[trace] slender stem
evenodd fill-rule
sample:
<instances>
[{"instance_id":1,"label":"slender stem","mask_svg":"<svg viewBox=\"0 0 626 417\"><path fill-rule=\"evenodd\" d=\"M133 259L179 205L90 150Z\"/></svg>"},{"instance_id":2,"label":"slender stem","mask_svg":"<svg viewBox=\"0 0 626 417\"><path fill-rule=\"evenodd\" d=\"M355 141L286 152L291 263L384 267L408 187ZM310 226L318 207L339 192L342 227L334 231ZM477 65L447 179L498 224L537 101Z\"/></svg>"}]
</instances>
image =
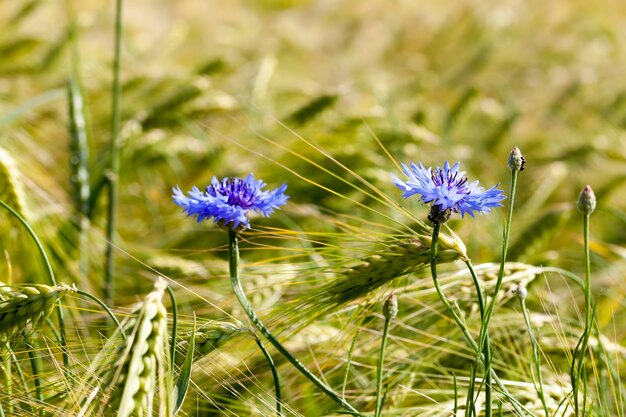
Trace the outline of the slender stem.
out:
<instances>
[{"instance_id":1,"label":"slender stem","mask_svg":"<svg viewBox=\"0 0 626 417\"><path fill-rule=\"evenodd\" d=\"M349 375L350 366L352 362L352 358L354 350L359 333L359 328L357 328L357 330L353 338L349 349L345 373L344 375L344 379L342 387L342 398L346 399L345 398L345 390L346 388Z\"/></svg>"},{"instance_id":2,"label":"slender stem","mask_svg":"<svg viewBox=\"0 0 626 417\"><path fill-rule=\"evenodd\" d=\"M545 398L543 387L543 381L540 363L539 349L538 342L532 328L530 319L524 298L520 298L520 304L531 343L532 357L532 365L534 369L532 373L534 385L542 405L546 417L549 417L549 412Z\"/></svg>"},{"instance_id":3,"label":"slender stem","mask_svg":"<svg viewBox=\"0 0 626 417\"><path fill-rule=\"evenodd\" d=\"M593 316L591 290L591 280L590 251L589 244L590 214L583 214L584 259L585 265L584 296L585 300L585 325L583 333L574 351L572 358L572 367L571 374L575 415L579 415L579 408L578 399L579 385L583 371L588 344L593 325ZM583 402L582 414L585 415L585 407L586 402ZM586 394L585 383L583 378L583 394Z\"/></svg>"},{"instance_id":4,"label":"slender stem","mask_svg":"<svg viewBox=\"0 0 626 417\"><path fill-rule=\"evenodd\" d=\"M8 412L12 414L13 412L13 392L12 379L11 360L9 355L5 354L4 356L2 365L0 367L2 371L3 377L3 381L5 394L8 400ZM11 349L10 348L9 342L6 342L7 349Z\"/></svg>"},{"instance_id":5,"label":"slender stem","mask_svg":"<svg viewBox=\"0 0 626 417\"><path fill-rule=\"evenodd\" d=\"M452 307L446 298L439 284L436 266L436 260L438 249L438 244L440 228L440 223L434 223L433 232L431 243L430 258L431 273L436 291L442 303L448 312L452 317L465 337L468 343L474 351L479 357L480 361L485 365L486 371L490 373L492 379L496 384L500 390L510 401L512 405L519 414L523 416L523 410L528 411L520 402L513 398L495 372L491 368L486 366L486 359L483 354L482 350L473 338L467 327L463 321Z\"/></svg>"},{"instance_id":6,"label":"slender stem","mask_svg":"<svg viewBox=\"0 0 626 417\"><path fill-rule=\"evenodd\" d=\"M485 417L491 417L492 402L490 374L492 359L489 338L489 325L497 299L497 296L500 291L502 286L509 242L511 224L512 220L518 171L516 170L511 170L511 175L510 198L507 220L505 224L503 241L501 258L499 270L492 299L482 317L479 341L479 345L483 348L485 359L486 386L485 391Z\"/></svg>"},{"instance_id":7,"label":"slender stem","mask_svg":"<svg viewBox=\"0 0 626 417\"><path fill-rule=\"evenodd\" d=\"M166 289L170 297L172 305L172 317L173 315L172 324L171 347L170 346L171 365L173 369L175 358L176 344L177 332L178 312L176 299L172 288L168 285Z\"/></svg>"},{"instance_id":8,"label":"slender stem","mask_svg":"<svg viewBox=\"0 0 626 417\"><path fill-rule=\"evenodd\" d=\"M489 323L492 316L494 307L497 300L497 295L501 289L503 280L509 241L511 225L512 221L517 181L518 171L512 169L511 173L510 198L508 210L507 220L504 227L502 251L500 265L493 296L486 310L481 329L480 341L480 345L484 344L486 336L488 332Z\"/></svg>"},{"instance_id":9,"label":"slender stem","mask_svg":"<svg viewBox=\"0 0 626 417\"><path fill-rule=\"evenodd\" d=\"M34 241L41 255L45 265L49 280L50 286L56 286L57 282L55 276L50 260L40 240L26 220L10 206L0 199L0 205L6 209L15 217L16 217L25 228ZM62 350L63 362L66 370L69 369L69 356L65 328L64 315L59 301L57 301L57 306L56 311L60 329L60 342Z\"/></svg>"},{"instance_id":10,"label":"slender stem","mask_svg":"<svg viewBox=\"0 0 626 417\"><path fill-rule=\"evenodd\" d=\"M438 280L438 276L436 268L436 259L438 252L438 244L440 228L440 223L434 223L432 238L431 242L430 261L431 273L436 291L441 301L445 308L452 317L466 338L473 349L479 353L478 345L477 345L462 319L460 318L443 293Z\"/></svg>"},{"instance_id":11,"label":"slender stem","mask_svg":"<svg viewBox=\"0 0 626 417\"><path fill-rule=\"evenodd\" d=\"M36 350L30 339L25 331L23 331L22 335L24 342L30 361L32 370L36 396L40 404L43 404L44 400L40 377L41 369L39 357L36 354ZM44 410L40 410L39 413L41 416Z\"/></svg>"},{"instance_id":12,"label":"slender stem","mask_svg":"<svg viewBox=\"0 0 626 417\"><path fill-rule=\"evenodd\" d=\"M10 360L14 363L19 378L24 388L25 393L31 390L30 389L20 364L17 357L14 352L10 346L9 342L5 342L6 352L10 352ZM32 406L30 406L31 412L32 410Z\"/></svg>"},{"instance_id":13,"label":"slender stem","mask_svg":"<svg viewBox=\"0 0 626 417\"><path fill-rule=\"evenodd\" d=\"M80 290L76 290L76 293L83 296L88 298L100 305L103 309L113 321L117 327L123 339L126 339L126 335L124 330L120 323L114 314L109 308L106 304L96 297L84 291Z\"/></svg>"},{"instance_id":14,"label":"slender stem","mask_svg":"<svg viewBox=\"0 0 626 417\"><path fill-rule=\"evenodd\" d=\"M484 297L482 288L478 279L476 273L470 260L468 260L465 262L472 277L473 282L476 290L477 298L481 319L484 318L485 312Z\"/></svg>"},{"instance_id":15,"label":"slender stem","mask_svg":"<svg viewBox=\"0 0 626 417\"><path fill-rule=\"evenodd\" d=\"M112 98L111 133L111 160L110 171L108 176L109 186L109 198L107 232L107 240L105 282L105 299L108 304L112 302L114 295L115 270L114 265L115 258L114 254L115 240L115 232L117 224L117 215L120 161L120 147L119 142L121 118L120 109L121 86L120 83L120 64L122 29L122 0L116 0L115 25L115 39L113 71Z\"/></svg>"},{"instance_id":16,"label":"slender stem","mask_svg":"<svg viewBox=\"0 0 626 417\"><path fill-rule=\"evenodd\" d=\"M280 343L258 319L244 293L239 278L238 270L239 258L238 238L235 231L229 230L229 268L232 286L236 296L240 304L250 321L269 342L299 371L330 398L343 408L352 413L358 414L357 410L345 400L339 396L327 385L312 373Z\"/></svg>"},{"instance_id":17,"label":"slender stem","mask_svg":"<svg viewBox=\"0 0 626 417\"><path fill-rule=\"evenodd\" d=\"M457 417L458 405L458 386L456 374L453 374L453 383L454 399L453 412L452 417Z\"/></svg>"},{"instance_id":18,"label":"slender stem","mask_svg":"<svg viewBox=\"0 0 626 417\"><path fill-rule=\"evenodd\" d=\"M586 329L590 329L592 322L592 310L591 306L592 302L591 297L591 277L590 254L589 241L590 223L589 225L590 215L586 213L583 218L584 251L585 255L585 284L584 288L585 294L586 322Z\"/></svg>"},{"instance_id":19,"label":"slender stem","mask_svg":"<svg viewBox=\"0 0 626 417\"><path fill-rule=\"evenodd\" d=\"M275 393L276 401L276 415L280 417L282 414L282 399L280 385L279 376L274 362L272 358L259 337L254 333L253 333L256 342L266 359L272 373L274 384Z\"/></svg>"},{"instance_id":20,"label":"slender stem","mask_svg":"<svg viewBox=\"0 0 626 417\"><path fill-rule=\"evenodd\" d=\"M466 260L466 264L471 274L476 291L481 318L481 327L485 316L485 308L483 291L472 264L470 260ZM492 388L490 372L486 370L484 378L485 386L485 417L491 417L492 411ZM491 353L489 337L487 333L483 349L483 353L486 362L491 362Z\"/></svg>"},{"instance_id":21,"label":"slender stem","mask_svg":"<svg viewBox=\"0 0 626 417\"><path fill-rule=\"evenodd\" d=\"M389 327L391 319L390 317L385 317L385 321L384 326L378 363L377 370L377 377L376 400L375 417L380 417L382 408L382 385L384 365L384 358L387 341L388 337Z\"/></svg>"}]
</instances>

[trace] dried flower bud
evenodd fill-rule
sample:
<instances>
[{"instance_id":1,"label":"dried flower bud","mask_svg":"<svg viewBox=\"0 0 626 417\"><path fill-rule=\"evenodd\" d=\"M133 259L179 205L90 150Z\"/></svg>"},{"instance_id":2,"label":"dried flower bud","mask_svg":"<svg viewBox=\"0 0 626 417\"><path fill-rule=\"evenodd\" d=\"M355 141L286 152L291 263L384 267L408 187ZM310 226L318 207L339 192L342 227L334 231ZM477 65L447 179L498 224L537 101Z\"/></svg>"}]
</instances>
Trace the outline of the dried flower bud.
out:
<instances>
[{"instance_id":1,"label":"dried flower bud","mask_svg":"<svg viewBox=\"0 0 626 417\"><path fill-rule=\"evenodd\" d=\"M578 199L577 204L579 211L585 215L589 215L595 210L596 206L596 198L592 189L588 184L581 192Z\"/></svg>"},{"instance_id":2,"label":"dried flower bud","mask_svg":"<svg viewBox=\"0 0 626 417\"><path fill-rule=\"evenodd\" d=\"M525 169L526 161L525 157L522 154L518 147L514 147L511 151L508 158L508 164L509 168L513 171L522 171Z\"/></svg>"},{"instance_id":3,"label":"dried flower bud","mask_svg":"<svg viewBox=\"0 0 626 417\"><path fill-rule=\"evenodd\" d=\"M514 290L514 292L518 298L519 298L522 300L526 299L528 292L525 286L521 285L518 285Z\"/></svg>"},{"instance_id":4,"label":"dried flower bud","mask_svg":"<svg viewBox=\"0 0 626 417\"><path fill-rule=\"evenodd\" d=\"M384 304L383 309L383 313L386 319L390 321L394 319L397 315L398 311L398 304L397 297L395 293L391 293L388 297Z\"/></svg>"}]
</instances>

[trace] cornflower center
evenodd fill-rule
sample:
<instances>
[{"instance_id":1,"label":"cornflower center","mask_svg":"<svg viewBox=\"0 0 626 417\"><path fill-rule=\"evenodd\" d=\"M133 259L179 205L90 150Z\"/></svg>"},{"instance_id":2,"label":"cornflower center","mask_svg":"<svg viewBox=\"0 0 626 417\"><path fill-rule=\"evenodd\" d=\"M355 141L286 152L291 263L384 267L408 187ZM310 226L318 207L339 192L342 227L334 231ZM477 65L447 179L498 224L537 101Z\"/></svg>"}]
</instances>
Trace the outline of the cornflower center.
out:
<instances>
[{"instance_id":1,"label":"cornflower center","mask_svg":"<svg viewBox=\"0 0 626 417\"><path fill-rule=\"evenodd\" d=\"M458 172L453 172L448 170L444 177L444 170L438 167L432 172L431 177L435 185L439 187L445 184L446 188L449 190L456 188L456 193L469 195L471 192L467 186L467 179L464 175L459 178Z\"/></svg>"},{"instance_id":2,"label":"cornflower center","mask_svg":"<svg viewBox=\"0 0 626 417\"><path fill-rule=\"evenodd\" d=\"M256 189L250 187L249 184L243 181L235 181L231 179L228 179L219 183L217 187L211 185L207 187L207 193L213 196L219 195L228 197L227 204L233 206L237 206L248 209L254 206L256 197Z\"/></svg>"}]
</instances>

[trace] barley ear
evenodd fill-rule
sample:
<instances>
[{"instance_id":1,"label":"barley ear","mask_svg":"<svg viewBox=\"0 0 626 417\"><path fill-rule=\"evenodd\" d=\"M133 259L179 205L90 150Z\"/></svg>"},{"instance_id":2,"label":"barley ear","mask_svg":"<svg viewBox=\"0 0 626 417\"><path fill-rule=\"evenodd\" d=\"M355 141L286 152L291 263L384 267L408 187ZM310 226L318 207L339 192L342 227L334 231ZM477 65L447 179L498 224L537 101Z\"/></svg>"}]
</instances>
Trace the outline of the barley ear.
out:
<instances>
[{"instance_id":1,"label":"barley ear","mask_svg":"<svg viewBox=\"0 0 626 417\"><path fill-rule=\"evenodd\" d=\"M106 389L110 394L104 409L105 415L114 415L118 417L128 417L132 415L143 416L152 415L155 394L159 392L159 415L170 415L172 410L170 396L172 389L169 355L167 327L167 312L163 304L162 299L166 285L165 281L159 280L156 284L154 290L134 309L131 320L127 321L124 326L127 330L128 336L118 350L118 354L114 362L113 368L106 378Z\"/></svg>"},{"instance_id":2,"label":"barley ear","mask_svg":"<svg viewBox=\"0 0 626 417\"><path fill-rule=\"evenodd\" d=\"M25 193L22 186L21 174L14 159L4 148L0 147L0 200L4 201L12 207L24 218L28 218L28 210L26 204Z\"/></svg>"},{"instance_id":3,"label":"barley ear","mask_svg":"<svg viewBox=\"0 0 626 417\"><path fill-rule=\"evenodd\" d=\"M49 316L53 310L56 303L61 297L68 293L76 292L76 288L65 284L61 284L54 286L39 284L13 285L10 286L0 283L0 342L5 342L27 327L34 328Z\"/></svg>"}]
</instances>

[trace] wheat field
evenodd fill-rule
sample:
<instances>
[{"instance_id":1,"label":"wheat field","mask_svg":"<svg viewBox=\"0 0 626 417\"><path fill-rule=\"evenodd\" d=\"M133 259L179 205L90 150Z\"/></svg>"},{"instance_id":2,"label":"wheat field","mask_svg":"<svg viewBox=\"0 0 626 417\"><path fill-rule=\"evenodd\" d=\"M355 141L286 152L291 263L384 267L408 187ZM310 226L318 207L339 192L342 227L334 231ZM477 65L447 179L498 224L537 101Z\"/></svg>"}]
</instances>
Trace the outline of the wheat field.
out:
<instances>
[{"instance_id":1,"label":"wheat field","mask_svg":"<svg viewBox=\"0 0 626 417\"><path fill-rule=\"evenodd\" d=\"M326 0L136 1L0 1L0 411L0 416L493 416L625 416L626 293L626 3L614 0L545 2L473 0L451 2ZM469 180L488 188L497 183L506 198L488 213L473 216L454 214L440 226L428 220L429 205L403 194L391 180L408 163L441 166L459 161ZM250 229L236 229L186 215L173 199L173 188L206 190L213 178L243 178L251 173L273 190L286 183L288 200L269 217L249 212ZM584 186L591 185L597 206L591 215L576 209ZM525 156L525 169L513 174L507 161L514 146ZM389 296L397 300L397 315L389 314Z\"/></svg>"}]
</instances>

